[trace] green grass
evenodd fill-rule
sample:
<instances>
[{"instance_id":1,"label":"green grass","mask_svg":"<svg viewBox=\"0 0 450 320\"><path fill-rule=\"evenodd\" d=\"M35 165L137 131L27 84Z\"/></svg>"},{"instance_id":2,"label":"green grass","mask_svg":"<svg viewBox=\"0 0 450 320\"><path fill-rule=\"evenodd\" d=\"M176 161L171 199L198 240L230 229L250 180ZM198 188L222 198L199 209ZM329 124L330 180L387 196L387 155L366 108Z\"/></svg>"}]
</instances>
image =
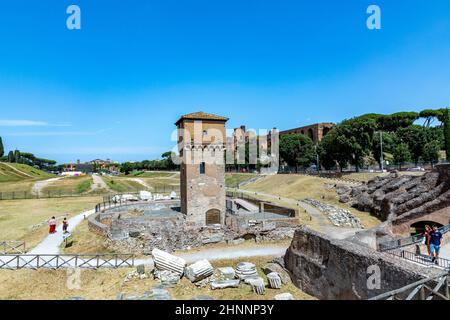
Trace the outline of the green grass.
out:
<instances>
[{"instance_id":1,"label":"green grass","mask_svg":"<svg viewBox=\"0 0 450 320\"><path fill-rule=\"evenodd\" d=\"M167 177L174 176L172 175L179 173L177 172L157 172L141 171L139 172L133 173L132 176L137 177L143 177L154 178L163 177Z\"/></svg>"},{"instance_id":2,"label":"green grass","mask_svg":"<svg viewBox=\"0 0 450 320\"><path fill-rule=\"evenodd\" d=\"M76 192L79 193L83 193L89 190L90 189L93 182L93 180L91 179L87 180L85 180L79 183L76 188Z\"/></svg>"},{"instance_id":3,"label":"green grass","mask_svg":"<svg viewBox=\"0 0 450 320\"><path fill-rule=\"evenodd\" d=\"M40 170L24 164L6 163L0 163L0 183L5 182L17 182L35 180L47 179L55 176Z\"/></svg>"},{"instance_id":4,"label":"green grass","mask_svg":"<svg viewBox=\"0 0 450 320\"><path fill-rule=\"evenodd\" d=\"M114 191L122 193L125 192L136 192L140 190L144 190L145 188L140 184L134 181L129 180L125 178L115 178L103 177L103 179L110 189L114 190Z\"/></svg>"},{"instance_id":5,"label":"green grass","mask_svg":"<svg viewBox=\"0 0 450 320\"><path fill-rule=\"evenodd\" d=\"M82 193L85 187L89 188L92 183L92 178L89 176L80 176L76 177L66 177L62 179L53 182L44 188L43 188L42 192L44 193L57 194L55 195L62 194L77 194Z\"/></svg>"},{"instance_id":6,"label":"green grass","mask_svg":"<svg viewBox=\"0 0 450 320\"><path fill-rule=\"evenodd\" d=\"M225 182L227 187L236 187L241 183L251 179L257 176L256 174L244 173L226 173L225 176Z\"/></svg>"}]
</instances>

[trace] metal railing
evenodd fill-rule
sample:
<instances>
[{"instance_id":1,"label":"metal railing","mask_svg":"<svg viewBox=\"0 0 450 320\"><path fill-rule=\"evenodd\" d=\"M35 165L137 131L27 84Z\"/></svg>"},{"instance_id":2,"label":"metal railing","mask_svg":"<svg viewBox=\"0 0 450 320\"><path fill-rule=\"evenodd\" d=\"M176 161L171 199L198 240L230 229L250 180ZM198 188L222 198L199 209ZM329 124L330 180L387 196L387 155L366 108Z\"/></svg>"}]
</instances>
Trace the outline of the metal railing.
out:
<instances>
[{"instance_id":1,"label":"metal railing","mask_svg":"<svg viewBox=\"0 0 450 320\"><path fill-rule=\"evenodd\" d=\"M26 246L25 242L19 241L0 241L0 254L22 254L26 253Z\"/></svg>"},{"instance_id":2,"label":"metal railing","mask_svg":"<svg viewBox=\"0 0 450 320\"><path fill-rule=\"evenodd\" d=\"M445 269L450 271L450 260L443 258L439 257L434 259L434 261L433 261L431 256L421 254L412 252L406 250L398 249L400 250L395 250L387 251L387 253L391 254L409 261L415 262L423 265L432 266L437 266Z\"/></svg>"},{"instance_id":3,"label":"metal railing","mask_svg":"<svg viewBox=\"0 0 450 320\"><path fill-rule=\"evenodd\" d=\"M393 290L389 292L379 295L368 300L432 300L436 298L444 300L449 300L450 298L449 292L450 278L450 273L445 273L434 277L428 278L418 281L399 289Z\"/></svg>"},{"instance_id":4,"label":"metal railing","mask_svg":"<svg viewBox=\"0 0 450 320\"><path fill-rule=\"evenodd\" d=\"M378 250L382 252L392 250L403 247L418 243L419 242L423 239L424 235L422 234L419 234L408 237L389 241L379 243L378 246ZM443 234L444 234L450 231L450 224L449 224L437 229Z\"/></svg>"},{"instance_id":5,"label":"metal railing","mask_svg":"<svg viewBox=\"0 0 450 320\"><path fill-rule=\"evenodd\" d=\"M29 268L33 269L46 268L54 269L65 268L91 268L95 269L100 268L109 268L130 267L134 266L135 257L134 254L77 254L73 255L61 254L54 255L46 254L12 254L8 255L0 255L0 269L18 269Z\"/></svg>"}]
</instances>

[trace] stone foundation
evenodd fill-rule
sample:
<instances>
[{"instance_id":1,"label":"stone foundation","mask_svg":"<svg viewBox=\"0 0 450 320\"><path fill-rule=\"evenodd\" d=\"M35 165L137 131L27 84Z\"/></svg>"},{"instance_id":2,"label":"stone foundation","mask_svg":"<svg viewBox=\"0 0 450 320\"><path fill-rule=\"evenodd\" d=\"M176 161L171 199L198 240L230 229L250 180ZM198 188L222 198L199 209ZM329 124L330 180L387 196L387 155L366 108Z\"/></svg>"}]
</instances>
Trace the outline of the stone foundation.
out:
<instances>
[{"instance_id":1,"label":"stone foundation","mask_svg":"<svg viewBox=\"0 0 450 320\"><path fill-rule=\"evenodd\" d=\"M386 253L382 253L359 244L344 240L333 240L324 235L305 228L300 228L296 231L290 247L288 249L284 258L286 268L290 271L294 284L303 291L320 299L367 299L392 290L397 289L427 277L437 275L440 271L419 266ZM368 273L369 266L379 266L381 273L381 284L380 289L369 289L367 284L369 276L373 273Z\"/></svg>"}]
</instances>

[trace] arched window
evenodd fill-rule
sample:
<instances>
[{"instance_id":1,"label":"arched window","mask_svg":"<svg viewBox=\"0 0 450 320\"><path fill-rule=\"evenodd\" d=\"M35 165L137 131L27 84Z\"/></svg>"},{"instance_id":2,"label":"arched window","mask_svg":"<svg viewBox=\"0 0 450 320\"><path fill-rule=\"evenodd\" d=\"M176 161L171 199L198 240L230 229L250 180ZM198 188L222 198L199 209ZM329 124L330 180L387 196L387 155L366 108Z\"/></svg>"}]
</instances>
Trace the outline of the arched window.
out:
<instances>
[{"instance_id":1,"label":"arched window","mask_svg":"<svg viewBox=\"0 0 450 320\"><path fill-rule=\"evenodd\" d=\"M218 224L222 223L221 222L220 210L216 209L211 209L206 212L206 225Z\"/></svg>"}]
</instances>

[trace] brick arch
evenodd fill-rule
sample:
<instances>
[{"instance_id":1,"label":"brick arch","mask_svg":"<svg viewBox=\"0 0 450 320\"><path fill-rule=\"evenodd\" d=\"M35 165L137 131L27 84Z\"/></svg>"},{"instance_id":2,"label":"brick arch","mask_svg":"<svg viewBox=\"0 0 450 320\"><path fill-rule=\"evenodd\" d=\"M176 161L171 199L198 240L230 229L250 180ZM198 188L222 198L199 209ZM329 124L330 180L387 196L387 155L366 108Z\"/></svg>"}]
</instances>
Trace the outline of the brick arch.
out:
<instances>
[{"instance_id":1,"label":"brick arch","mask_svg":"<svg viewBox=\"0 0 450 320\"><path fill-rule=\"evenodd\" d=\"M405 221L394 220L391 229L394 234L401 235L405 235L405 236L410 234L410 227L416 223L423 221L429 221L429 222L441 225L446 225L450 224L450 206L445 208L441 209L425 215L420 216L416 218Z\"/></svg>"}]
</instances>

